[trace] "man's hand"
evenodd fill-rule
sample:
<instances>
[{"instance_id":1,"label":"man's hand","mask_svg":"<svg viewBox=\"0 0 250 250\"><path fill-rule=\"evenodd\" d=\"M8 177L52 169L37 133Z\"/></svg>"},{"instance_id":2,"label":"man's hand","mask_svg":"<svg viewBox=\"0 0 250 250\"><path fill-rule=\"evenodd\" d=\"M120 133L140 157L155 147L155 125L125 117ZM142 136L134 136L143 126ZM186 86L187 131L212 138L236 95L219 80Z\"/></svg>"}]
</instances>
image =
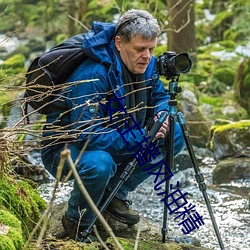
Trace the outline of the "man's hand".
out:
<instances>
[{"instance_id":1,"label":"man's hand","mask_svg":"<svg viewBox=\"0 0 250 250\"><path fill-rule=\"evenodd\" d=\"M166 133L169 131L169 122L168 115L167 117L163 123L161 127L157 133L155 137L155 139L161 138L165 138ZM155 121L157 121L160 116L160 114L164 111L162 111L158 113L157 114L154 118Z\"/></svg>"}]
</instances>

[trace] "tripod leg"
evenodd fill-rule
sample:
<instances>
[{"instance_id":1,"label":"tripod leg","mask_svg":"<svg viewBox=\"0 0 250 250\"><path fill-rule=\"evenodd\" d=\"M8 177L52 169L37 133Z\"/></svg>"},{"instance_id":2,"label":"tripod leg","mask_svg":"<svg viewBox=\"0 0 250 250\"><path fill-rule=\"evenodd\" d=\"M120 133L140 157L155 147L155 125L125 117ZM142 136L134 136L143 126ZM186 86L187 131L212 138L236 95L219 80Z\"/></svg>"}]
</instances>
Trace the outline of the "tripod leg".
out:
<instances>
[{"instance_id":1,"label":"tripod leg","mask_svg":"<svg viewBox=\"0 0 250 250\"><path fill-rule=\"evenodd\" d=\"M205 184L203 175L200 170L198 164L197 160L194 153L190 140L188 131L187 130L183 114L180 112L178 112L177 115L178 120L184 137L189 155L194 168L196 181L197 181L199 188L203 195L207 208L208 211L217 237L221 250L224 250L225 248L222 241L218 227L213 213L212 209L206 190L206 184Z\"/></svg>"},{"instance_id":2,"label":"tripod leg","mask_svg":"<svg viewBox=\"0 0 250 250\"><path fill-rule=\"evenodd\" d=\"M167 223L168 217L167 208L168 207L164 206L163 219L163 224L161 232L162 234L162 243L165 243L166 241L166 236L168 232ZM168 195L169 195L169 181L168 179L165 183L165 190L167 191L165 197Z\"/></svg>"},{"instance_id":3,"label":"tripod leg","mask_svg":"<svg viewBox=\"0 0 250 250\"><path fill-rule=\"evenodd\" d=\"M167 144L168 152L166 157L167 165L172 171L174 164L174 131L175 115L170 113L169 118L169 130L167 138ZM167 225L168 215L167 207L165 205L164 207L163 220L163 224L161 232L162 232L162 242L165 243L166 241L166 235L168 231ZM165 183L165 189L166 193L165 194L165 198L166 202L168 201L169 189L170 182L168 179Z\"/></svg>"},{"instance_id":4,"label":"tripod leg","mask_svg":"<svg viewBox=\"0 0 250 250\"><path fill-rule=\"evenodd\" d=\"M99 210L102 213L107 207L115 196L116 194L119 190L123 183L127 180L134 170L136 165L136 161L135 159L131 162L129 162L129 163L125 169L120 177L120 180L116 186L110 194ZM88 227L82 234L83 240L87 238L93 227L97 219L97 217L96 215Z\"/></svg>"}]
</instances>

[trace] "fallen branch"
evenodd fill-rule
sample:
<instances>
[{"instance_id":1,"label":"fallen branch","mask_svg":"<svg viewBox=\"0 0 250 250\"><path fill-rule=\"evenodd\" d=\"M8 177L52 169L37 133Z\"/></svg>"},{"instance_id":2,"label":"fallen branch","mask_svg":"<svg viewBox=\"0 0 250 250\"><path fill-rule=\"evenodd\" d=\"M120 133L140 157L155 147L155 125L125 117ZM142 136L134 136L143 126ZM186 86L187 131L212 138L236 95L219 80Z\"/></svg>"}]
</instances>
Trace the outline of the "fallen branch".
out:
<instances>
[{"instance_id":1,"label":"fallen branch","mask_svg":"<svg viewBox=\"0 0 250 250\"><path fill-rule=\"evenodd\" d=\"M97 216L99 220L104 227L107 232L113 239L115 244L119 250L124 250L122 246L120 244L118 240L114 234L111 228L106 221L96 206L85 187L75 167L75 165L71 157L71 154L69 149L64 149L61 153L61 159L66 158L73 173L74 178L77 183L80 190L84 196L89 205L92 210Z\"/></svg>"}]
</instances>

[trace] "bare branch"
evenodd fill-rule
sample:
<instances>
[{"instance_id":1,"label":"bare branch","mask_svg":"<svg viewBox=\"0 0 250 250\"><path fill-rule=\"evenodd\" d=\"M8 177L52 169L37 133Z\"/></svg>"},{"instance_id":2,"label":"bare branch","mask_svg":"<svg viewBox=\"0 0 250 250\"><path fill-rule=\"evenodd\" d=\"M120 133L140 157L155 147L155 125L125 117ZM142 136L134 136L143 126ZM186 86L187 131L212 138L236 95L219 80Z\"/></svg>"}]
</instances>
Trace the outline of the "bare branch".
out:
<instances>
[{"instance_id":1,"label":"bare branch","mask_svg":"<svg viewBox=\"0 0 250 250\"><path fill-rule=\"evenodd\" d=\"M93 211L94 211L98 218L100 222L101 222L105 229L113 239L115 243L115 244L119 250L123 250L123 248L120 244L113 232L111 228L106 221L96 206L89 194L80 178L79 174L78 174L72 159L71 156L70 150L68 149L66 149L61 152L61 156L62 158L66 158L73 173L74 178L77 183L80 190L81 191L92 210Z\"/></svg>"}]
</instances>

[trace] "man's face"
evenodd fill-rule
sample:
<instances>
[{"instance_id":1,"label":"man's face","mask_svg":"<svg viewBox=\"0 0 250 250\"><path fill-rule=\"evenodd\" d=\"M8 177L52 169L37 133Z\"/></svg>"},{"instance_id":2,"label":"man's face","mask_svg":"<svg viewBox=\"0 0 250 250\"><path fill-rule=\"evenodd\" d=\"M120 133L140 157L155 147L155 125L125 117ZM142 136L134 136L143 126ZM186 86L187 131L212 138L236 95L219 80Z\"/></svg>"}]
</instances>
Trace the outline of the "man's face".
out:
<instances>
[{"instance_id":1,"label":"man's face","mask_svg":"<svg viewBox=\"0 0 250 250\"><path fill-rule=\"evenodd\" d=\"M139 35L136 35L130 42L126 43L122 41L121 37L117 36L115 38L115 45L120 54L122 60L130 72L134 73L135 74L142 74L145 72L153 54L154 48L155 48L157 43L157 39L152 40L148 40L144 39Z\"/></svg>"}]
</instances>

